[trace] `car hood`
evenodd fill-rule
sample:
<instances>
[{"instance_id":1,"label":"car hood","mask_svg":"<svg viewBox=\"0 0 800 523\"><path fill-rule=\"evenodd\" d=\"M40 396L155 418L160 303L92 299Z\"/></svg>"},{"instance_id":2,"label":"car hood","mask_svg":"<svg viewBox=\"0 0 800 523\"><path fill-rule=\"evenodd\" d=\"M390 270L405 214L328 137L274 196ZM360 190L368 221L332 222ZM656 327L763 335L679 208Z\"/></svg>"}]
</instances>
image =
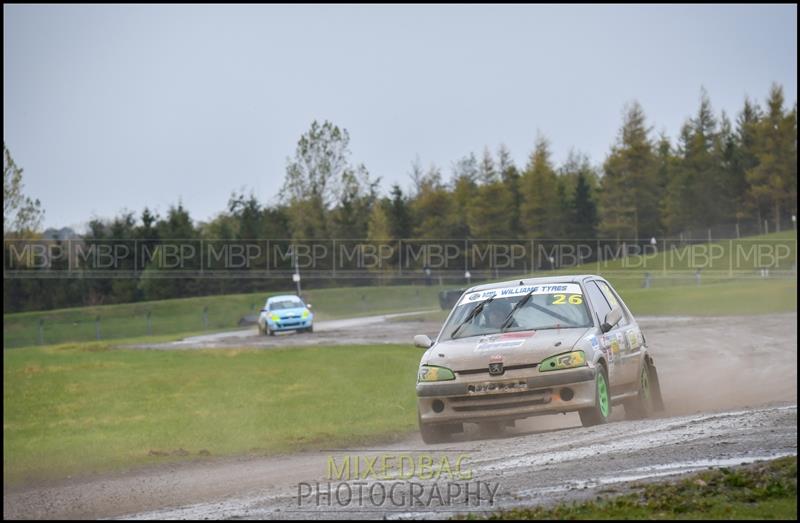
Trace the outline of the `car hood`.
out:
<instances>
[{"instance_id":1,"label":"car hood","mask_svg":"<svg viewBox=\"0 0 800 523\"><path fill-rule=\"evenodd\" d=\"M490 361L502 361L506 366L538 363L550 356L570 351L579 340L590 331L592 327L553 329L534 331L511 332L450 340L435 344L424 355L421 363L443 366L455 371L474 370L488 367Z\"/></svg>"}]
</instances>

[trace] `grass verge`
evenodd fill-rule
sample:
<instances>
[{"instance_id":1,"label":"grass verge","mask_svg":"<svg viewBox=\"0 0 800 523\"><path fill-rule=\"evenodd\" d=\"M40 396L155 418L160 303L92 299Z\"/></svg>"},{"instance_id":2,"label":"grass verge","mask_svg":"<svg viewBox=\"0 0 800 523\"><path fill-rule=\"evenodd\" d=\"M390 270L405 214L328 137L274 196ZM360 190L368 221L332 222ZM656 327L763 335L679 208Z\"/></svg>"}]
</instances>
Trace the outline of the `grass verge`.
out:
<instances>
[{"instance_id":1,"label":"grass verge","mask_svg":"<svg viewBox=\"0 0 800 523\"><path fill-rule=\"evenodd\" d=\"M658 519L770 519L797 520L797 456L792 456L735 468L723 468L699 473L678 481L651 483L632 488L638 492L612 497L600 496L594 501L563 503L549 507L538 507L503 511L489 515L486 519L563 520ZM479 519L473 516L468 519Z\"/></svg>"},{"instance_id":2,"label":"grass verge","mask_svg":"<svg viewBox=\"0 0 800 523\"><path fill-rule=\"evenodd\" d=\"M785 280L755 280L733 281L713 284L645 289L641 288L623 288L619 290L621 297L635 315L681 315L706 316L768 314L797 311L797 279Z\"/></svg>"},{"instance_id":3,"label":"grass verge","mask_svg":"<svg viewBox=\"0 0 800 523\"><path fill-rule=\"evenodd\" d=\"M239 328L238 323L242 317L257 314L269 295L288 293L282 292L214 296L55 310L50 311L4 314L3 347L10 348L37 345L39 341L39 320L43 321L43 345L73 342L85 342L96 341L96 318L100 318L100 336L102 340L140 337L148 334L147 314L150 313L150 333L154 336L180 336ZM335 319L398 312L407 312L438 307L438 292L442 288L435 286L392 286L388 287L359 287L312 290L302 293L306 301L312 304L317 320ZM207 329L204 323L202 311L207 308Z\"/></svg>"},{"instance_id":4,"label":"grass verge","mask_svg":"<svg viewBox=\"0 0 800 523\"><path fill-rule=\"evenodd\" d=\"M405 345L319 347L267 350L159 351L110 350L107 343L88 343L4 351L4 485L121 469L194 457L250 454L261 455L368 442L413 430L416 426L414 383L421 350Z\"/></svg>"}]
</instances>

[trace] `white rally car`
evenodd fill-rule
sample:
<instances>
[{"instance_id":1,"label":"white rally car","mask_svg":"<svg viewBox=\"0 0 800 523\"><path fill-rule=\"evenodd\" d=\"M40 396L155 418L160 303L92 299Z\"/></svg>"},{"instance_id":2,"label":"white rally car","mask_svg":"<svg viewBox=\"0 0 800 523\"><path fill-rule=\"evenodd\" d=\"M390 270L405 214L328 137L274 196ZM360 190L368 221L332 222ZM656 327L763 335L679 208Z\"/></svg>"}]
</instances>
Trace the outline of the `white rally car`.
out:
<instances>
[{"instance_id":1,"label":"white rally car","mask_svg":"<svg viewBox=\"0 0 800 523\"><path fill-rule=\"evenodd\" d=\"M434 342L424 335L415 336L415 344L427 349L421 360L416 385L419 427L424 441L428 443L446 441L452 433L462 431L465 421L491 425L542 414L578 411L584 427L607 422L614 405L623 404L628 417L639 418L663 407L657 372L643 335L634 317L611 285L600 276L583 275L516 280L473 287L464 292Z\"/></svg>"}]
</instances>

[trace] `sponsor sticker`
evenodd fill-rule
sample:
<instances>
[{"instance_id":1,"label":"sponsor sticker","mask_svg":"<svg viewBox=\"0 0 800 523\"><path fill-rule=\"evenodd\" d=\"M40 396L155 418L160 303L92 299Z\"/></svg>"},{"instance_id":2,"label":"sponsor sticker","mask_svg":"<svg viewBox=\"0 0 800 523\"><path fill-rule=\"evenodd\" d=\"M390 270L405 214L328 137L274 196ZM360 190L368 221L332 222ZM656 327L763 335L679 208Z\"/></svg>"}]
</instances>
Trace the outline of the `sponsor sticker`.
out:
<instances>
[{"instance_id":1,"label":"sponsor sticker","mask_svg":"<svg viewBox=\"0 0 800 523\"><path fill-rule=\"evenodd\" d=\"M535 335L535 331L527 331L529 332L508 333L486 336L479 338L475 351L480 352L494 350L512 349L520 346L524 343L526 339Z\"/></svg>"},{"instance_id":2,"label":"sponsor sticker","mask_svg":"<svg viewBox=\"0 0 800 523\"><path fill-rule=\"evenodd\" d=\"M537 331L523 331L519 332L510 332L501 334L501 339L505 340L508 339L523 339L531 337L535 335Z\"/></svg>"},{"instance_id":3,"label":"sponsor sticker","mask_svg":"<svg viewBox=\"0 0 800 523\"><path fill-rule=\"evenodd\" d=\"M614 358L614 353L613 346L616 341L616 336L602 335L601 342L602 350L606 357L609 363L613 362Z\"/></svg>"},{"instance_id":4,"label":"sponsor sticker","mask_svg":"<svg viewBox=\"0 0 800 523\"><path fill-rule=\"evenodd\" d=\"M620 351L620 344L623 340L623 335L622 337L621 333L616 333L611 339L611 350L614 354L618 354Z\"/></svg>"},{"instance_id":5,"label":"sponsor sticker","mask_svg":"<svg viewBox=\"0 0 800 523\"><path fill-rule=\"evenodd\" d=\"M480 340L477 345L475 351L478 352L482 352L496 350L512 349L521 346L524 342L524 340L508 340L486 341Z\"/></svg>"},{"instance_id":6,"label":"sponsor sticker","mask_svg":"<svg viewBox=\"0 0 800 523\"><path fill-rule=\"evenodd\" d=\"M627 333L627 337L630 350L634 350L638 348L640 344L638 334L637 336L637 331L633 330L629 330Z\"/></svg>"},{"instance_id":7,"label":"sponsor sticker","mask_svg":"<svg viewBox=\"0 0 800 523\"><path fill-rule=\"evenodd\" d=\"M572 283L564 284L553 284L529 286L522 285L474 292L463 295L459 301L458 305L486 300L494 296L497 298L508 298L527 295L530 291L534 295L559 293L568 294L575 294L582 295L582 291L580 285Z\"/></svg>"}]
</instances>

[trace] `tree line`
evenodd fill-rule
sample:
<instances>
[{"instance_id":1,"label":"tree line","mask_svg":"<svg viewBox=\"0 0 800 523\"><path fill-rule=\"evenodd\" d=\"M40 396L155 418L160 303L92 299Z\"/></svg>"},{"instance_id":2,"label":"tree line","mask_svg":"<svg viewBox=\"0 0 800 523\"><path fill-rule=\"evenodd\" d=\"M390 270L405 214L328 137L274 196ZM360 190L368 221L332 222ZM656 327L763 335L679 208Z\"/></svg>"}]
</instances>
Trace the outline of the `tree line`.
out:
<instances>
[{"instance_id":1,"label":"tree line","mask_svg":"<svg viewBox=\"0 0 800 523\"><path fill-rule=\"evenodd\" d=\"M781 230L796 212L797 170L797 107L786 108L782 87L773 85L763 107L748 98L733 122L725 112L715 116L709 96L702 89L697 112L685 121L675 142L664 134L655 135L640 104L634 102L625 107L618 135L602 165L593 166L585 155L572 151L561 165L554 163L548 139L540 133L524 167L515 165L507 148L502 144L494 153L486 147L480 156L472 152L452 163L449 180L437 164L424 169L418 159L411 166L412 189L406 191L394 184L388 196L376 195L377 184L363 165L352 169L347 161L348 133L329 123L313 124L310 131L301 139L294 159L290 161L281 198L292 235L302 238L365 238L532 239L609 238L634 239L677 235L684 230L739 222L768 220L774 230Z\"/></svg>"},{"instance_id":2,"label":"tree line","mask_svg":"<svg viewBox=\"0 0 800 523\"><path fill-rule=\"evenodd\" d=\"M698 108L685 122L675 140L654 132L640 103L632 102L623 109L621 126L610 150L601 165L592 165L587 156L573 150L560 165L553 160L549 139L539 133L525 165L515 165L510 151L503 145L454 160L447 173L438 165L423 166L419 158L411 163L409 188L393 185L387 194L381 194L380 179L351 159L349 132L330 122L314 122L299 140L293 156L288 159L283 183L276 204L265 204L254 193L233 192L226 209L207 222L194 220L182 203L171 206L163 217L146 208L138 216L128 211L108 220L92 219L83 238L88 241L137 239L155 244L181 239L265 239L269 238L394 240L399 239L631 239L672 236L690 228L702 228L748 220L771 223L772 230L782 230L796 213L797 183L797 105L787 107L781 86L773 85L763 105L748 98L733 119L723 112L716 114L707 93L702 89ZM88 304L125 302L207 294L264 290L270 282L191 279L154 279L144 277L119 279L5 280L4 305L6 312ZM22 196L21 171L4 145L4 225L5 237L37 237L43 211L38 202Z\"/></svg>"}]
</instances>

